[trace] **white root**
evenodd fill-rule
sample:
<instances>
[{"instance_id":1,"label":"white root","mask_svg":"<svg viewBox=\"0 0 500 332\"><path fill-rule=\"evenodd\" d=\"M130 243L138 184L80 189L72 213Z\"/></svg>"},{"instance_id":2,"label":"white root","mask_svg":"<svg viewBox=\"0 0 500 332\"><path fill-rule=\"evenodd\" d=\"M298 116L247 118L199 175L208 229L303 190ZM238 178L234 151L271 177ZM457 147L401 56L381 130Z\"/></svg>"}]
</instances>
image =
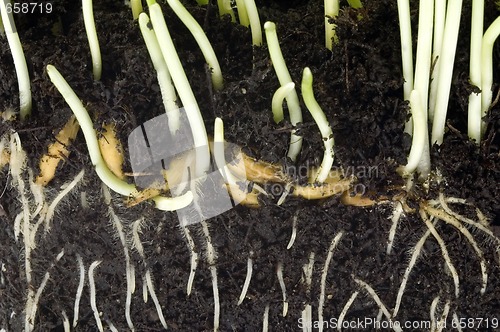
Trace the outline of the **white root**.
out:
<instances>
[{"instance_id":1,"label":"white root","mask_svg":"<svg viewBox=\"0 0 500 332\"><path fill-rule=\"evenodd\" d=\"M72 181L64 185L64 189L58 194L48 208L45 220L45 231L47 232L50 228L50 223L54 215L55 210L57 206L65 196L71 192L71 190L75 188L83 178L85 172L83 168L75 177Z\"/></svg>"},{"instance_id":2,"label":"white root","mask_svg":"<svg viewBox=\"0 0 500 332\"><path fill-rule=\"evenodd\" d=\"M252 277L253 269L253 262L252 258L253 252L250 252L250 255L247 260L247 272L243 287L237 304L238 306L242 303L246 296L250 283Z\"/></svg>"},{"instance_id":3,"label":"white root","mask_svg":"<svg viewBox=\"0 0 500 332\"><path fill-rule=\"evenodd\" d=\"M473 248L479 258L481 270L482 278L482 286L480 291L483 295L486 290L488 278L486 263L483 252L479 247L477 243L472 235L468 229L455 218L452 216L447 214L440 210L429 207L425 207L426 211L431 215L451 225L461 232L467 239ZM442 199L442 197L439 198Z\"/></svg>"},{"instance_id":4,"label":"white root","mask_svg":"<svg viewBox=\"0 0 500 332\"><path fill-rule=\"evenodd\" d=\"M188 247L190 251L191 257L190 268L190 272L187 285L187 293L188 297L191 294L195 276L196 270L197 270L198 262L199 257L197 252L195 250L195 244L193 239L188 228L184 226L181 226L181 228L187 241Z\"/></svg>"},{"instance_id":5,"label":"white root","mask_svg":"<svg viewBox=\"0 0 500 332\"><path fill-rule=\"evenodd\" d=\"M343 235L343 232L339 232L332 240L329 248L321 276L320 289L320 295L318 305L318 321L323 322L323 309L325 301L326 287L326 281L328 273L330 263L332 259L334 251ZM323 324L320 324L319 331L323 331Z\"/></svg>"},{"instance_id":6,"label":"white root","mask_svg":"<svg viewBox=\"0 0 500 332\"><path fill-rule=\"evenodd\" d=\"M309 262L303 266L303 273L304 277L302 281L305 285L307 294L310 294L312 282L312 276L314 268L315 254L314 252L311 252L309 256ZM312 308L311 304L307 303L302 311L303 331L312 331Z\"/></svg>"},{"instance_id":7,"label":"white root","mask_svg":"<svg viewBox=\"0 0 500 332\"><path fill-rule=\"evenodd\" d=\"M219 327L220 311L220 307L218 286L217 279L216 256L215 248L213 246L207 224L204 220L201 224L206 241L206 249L207 259L212 278L213 293L214 299L214 331L218 331Z\"/></svg>"},{"instance_id":8,"label":"white root","mask_svg":"<svg viewBox=\"0 0 500 332\"><path fill-rule=\"evenodd\" d=\"M56 257L55 262L52 263L49 268L45 274L43 279L35 294L31 286L29 289L26 303L25 312L25 331L29 332L34 330L34 323L38 306L39 301L42 294L50 277L50 273L49 270L53 268L58 261L62 258L64 254L64 250L61 250L59 254Z\"/></svg>"},{"instance_id":9,"label":"white root","mask_svg":"<svg viewBox=\"0 0 500 332\"><path fill-rule=\"evenodd\" d=\"M298 213L293 217L292 232L291 237L287 246L288 251L293 245L295 241L297 233Z\"/></svg>"},{"instance_id":10,"label":"white root","mask_svg":"<svg viewBox=\"0 0 500 332\"><path fill-rule=\"evenodd\" d=\"M392 222L391 228L390 229L387 247L387 252L386 250L387 255L391 254L396 233L398 224L403 212L403 206L400 202L396 202L396 206L394 207L393 212L390 218Z\"/></svg>"}]
</instances>

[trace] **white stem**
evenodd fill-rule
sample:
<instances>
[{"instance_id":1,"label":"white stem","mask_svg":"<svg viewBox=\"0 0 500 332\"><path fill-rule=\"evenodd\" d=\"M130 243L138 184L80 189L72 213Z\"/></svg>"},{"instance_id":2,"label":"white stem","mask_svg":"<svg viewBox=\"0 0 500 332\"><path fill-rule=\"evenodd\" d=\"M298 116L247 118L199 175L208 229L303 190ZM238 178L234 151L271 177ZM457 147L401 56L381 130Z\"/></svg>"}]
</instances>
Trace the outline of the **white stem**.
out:
<instances>
[{"instance_id":1,"label":"white stem","mask_svg":"<svg viewBox=\"0 0 500 332\"><path fill-rule=\"evenodd\" d=\"M330 18L334 18L338 16L339 12L339 0L325 0L324 3L325 25L325 45L327 49L332 50L334 41L337 37L335 31L336 25L329 22Z\"/></svg>"},{"instance_id":2,"label":"white stem","mask_svg":"<svg viewBox=\"0 0 500 332\"><path fill-rule=\"evenodd\" d=\"M253 46L262 46L262 32L258 10L256 5L255 0L242 0L244 1L248 16L252 35L252 42Z\"/></svg>"},{"instance_id":3,"label":"white stem","mask_svg":"<svg viewBox=\"0 0 500 332\"><path fill-rule=\"evenodd\" d=\"M332 240L330 245L322 272L321 276L320 289L320 295L318 303L318 321L323 322L323 309L325 301L326 289L326 281L328 273L330 263L333 257L333 253L343 235L343 232L339 232ZM319 331L323 331L323 324L320 324Z\"/></svg>"},{"instance_id":4,"label":"white stem","mask_svg":"<svg viewBox=\"0 0 500 332\"><path fill-rule=\"evenodd\" d=\"M283 86L293 81L292 80L281 51L276 31L276 25L271 22L266 22L264 26L268 47L272 63L281 86ZM297 93L294 89L286 98L289 111L291 124L295 126L303 121L299 100ZM292 161L296 160L302 146L302 137L297 135L296 134L296 129L294 129L291 134L290 145L288 156Z\"/></svg>"},{"instance_id":5,"label":"white stem","mask_svg":"<svg viewBox=\"0 0 500 332\"><path fill-rule=\"evenodd\" d=\"M203 119L200 110L185 73L165 22L161 8L157 2L149 7L152 23L158 39L161 40L160 47L177 91L181 100L190 124L196 150L196 164L195 177L200 178L204 177L210 166L210 157L208 139Z\"/></svg>"},{"instance_id":6,"label":"white stem","mask_svg":"<svg viewBox=\"0 0 500 332\"><path fill-rule=\"evenodd\" d=\"M446 0L435 0L434 17L434 24L433 43L433 47L432 60L433 66L431 70L431 74L430 91L429 97L431 100L435 100L437 92L438 83L438 79L439 69L441 61L441 47L443 43L444 28L445 24L446 12ZM428 117L432 122L434 115L434 109L429 107L428 113Z\"/></svg>"},{"instance_id":7,"label":"white stem","mask_svg":"<svg viewBox=\"0 0 500 332\"><path fill-rule=\"evenodd\" d=\"M485 33L482 40L481 63L481 90L482 94L481 113L481 118L486 116L492 101L493 70L493 45L500 33L500 17L498 17L488 28Z\"/></svg>"},{"instance_id":8,"label":"white stem","mask_svg":"<svg viewBox=\"0 0 500 332\"><path fill-rule=\"evenodd\" d=\"M149 28L150 21L148 15L142 12L139 16L139 24L141 32L155 70L157 71L157 77L162 97L163 102L168 119L168 123L171 134L175 134L180 127L180 113L179 108L176 102L177 98L170 74L162 53L154 30Z\"/></svg>"},{"instance_id":9,"label":"white stem","mask_svg":"<svg viewBox=\"0 0 500 332\"><path fill-rule=\"evenodd\" d=\"M22 121L31 114L32 100L30 82L29 74L22 46L16 28L12 12L7 14L6 4L10 4L10 0L0 0L0 11L3 24L13 59L18 81L20 108L20 116Z\"/></svg>"},{"instance_id":10,"label":"white stem","mask_svg":"<svg viewBox=\"0 0 500 332\"><path fill-rule=\"evenodd\" d=\"M92 59L93 69L93 75L95 80L100 80L102 72L102 65L100 48L96 30L94 17L93 10L92 0L82 0L82 7L84 23L89 44Z\"/></svg>"},{"instance_id":11,"label":"white stem","mask_svg":"<svg viewBox=\"0 0 500 332\"><path fill-rule=\"evenodd\" d=\"M440 145L443 140L446 117L449 99L457 43L462 7L462 0L449 0L447 8L445 26L441 51L441 56L438 77L438 86L435 100L429 100L429 107L434 110L434 115L432 133L431 144L436 143Z\"/></svg>"},{"instance_id":12,"label":"white stem","mask_svg":"<svg viewBox=\"0 0 500 332\"><path fill-rule=\"evenodd\" d=\"M179 0L166 0L175 13L189 30L195 39L203 54L205 59L211 70L212 82L215 90L221 90L223 87L223 78L220 66L218 60L211 44L202 28L189 12L186 9Z\"/></svg>"},{"instance_id":13,"label":"white stem","mask_svg":"<svg viewBox=\"0 0 500 332\"><path fill-rule=\"evenodd\" d=\"M243 0L236 0L236 4L238 15L239 22L242 26L249 27L250 23L247 10L246 8L245 1Z\"/></svg>"},{"instance_id":14,"label":"white stem","mask_svg":"<svg viewBox=\"0 0 500 332\"><path fill-rule=\"evenodd\" d=\"M284 99L295 89L295 84L292 82L290 82L277 89L273 96L271 106L272 104L272 110L274 122L277 123L281 122L284 118L283 103Z\"/></svg>"}]
</instances>

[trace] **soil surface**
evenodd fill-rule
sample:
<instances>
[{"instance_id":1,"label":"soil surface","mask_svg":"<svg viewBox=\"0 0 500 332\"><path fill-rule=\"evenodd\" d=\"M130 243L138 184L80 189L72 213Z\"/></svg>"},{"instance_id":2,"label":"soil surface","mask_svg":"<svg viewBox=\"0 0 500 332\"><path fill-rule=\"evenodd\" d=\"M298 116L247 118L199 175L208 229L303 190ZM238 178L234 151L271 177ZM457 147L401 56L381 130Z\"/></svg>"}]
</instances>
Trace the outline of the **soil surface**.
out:
<instances>
[{"instance_id":1,"label":"soil surface","mask_svg":"<svg viewBox=\"0 0 500 332\"><path fill-rule=\"evenodd\" d=\"M353 293L359 292L343 320L348 321L376 319L380 311L375 299L354 278L368 283L391 313L414 247L428 229L417 212L403 214L398 226L391 254L386 252L394 204L381 204L366 208L342 205L338 196L316 202L290 197L280 206L276 205L283 186L270 184L265 187L273 196L262 197L259 209L239 206L207 221L212 244L215 248L221 331L261 331L267 306L270 330L279 331L301 330L302 310L311 304L313 321L317 321L322 275L330 246L336 234L343 234L332 256L326 276L323 320L337 319ZM257 1L261 22L275 21L283 55L299 93L303 68L312 68L314 93L332 126L335 140L335 165L358 177L358 184L370 197L390 196L402 192L403 181L395 170L405 163L412 139L403 132L408 107L403 98L398 19L395 0L366 1L365 7L356 11L344 4L336 21L339 42L331 52L324 47L324 19L322 1ZM96 304L105 328L111 324L119 331L128 330L125 310L127 289L125 252L114 221L103 198L101 184L92 167L82 132L69 148L72 153L44 191L49 202L84 168L84 178L57 208L48 233L39 228L31 254L32 282L28 285L25 272L25 250L22 233L16 240L14 225L21 208L21 196L6 166L0 170L0 329L20 332L23 328L28 287L36 292L49 272L33 324L36 331L64 331L64 315L73 323L76 290L80 281L79 256L87 273L93 261L103 262L94 270ZM32 80L33 112L27 121L0 122L0 137L15 130L28 157L28 166L37 175L39 160L72 112L48 78L44 67L51 63L60 71L85 105L98 131L104 123L114 123L125 146L131 130L164 112L157 79L138 26L123 1L95 1L94 12L103 60L102 81L93 81L90 55L80 7L67 0L52 4L52 13L14 15ZM208 133L212 133L215 116L224 119L226 140L240 146L252 157L285 166L292 175L295 169L320 165L323 154L322 135L302 103L304 121L297 127L304 138L302 151L296 163L286 159L291 128L285 107L285 122L276 125L272 120L271 99L279 84L266 47L252 47L250 30L219 16L214 0L210 6L196 6L195 1L182 1L204 29L218 57L225 80L223 91L212 91L209 70L193 37L167 5L162 5L173 40L200 107ZM122 224L124 234L130 240L134 222L141 220L140 238L144 247L145 259L127 242L131 263L135 268L135 291L131 298L130 316L137 332L163 330L152 296L144 303L143 277L150 270L155 292L169 329L181 331L213 331L214 303L211 268L207 254L207 240L201 223L189 226L199 260L191 295L185 294L190 272L191 253L176 213L157 211L149 201L127 209L121 196L114 194L111 207ZM407 203L418 210L418 201L436 200L440 191L447 197L465 198L472 206L461 204L451 206L469 219L477 219L476 206L491 222L490 229L500 237L500 108L494 105L487 119L487 130L480 148L467 138L468 61L470 21L470 1L464 4L444 144L432 149L432 168L441 172L443 181L417 187ZM446 331L451 329L452 317L475 319L473 330L491 330L500 324L500 265L497 242L476 227L468 226L485 258L489 285L481 295L480 257L467 238L454 227L439 220L434 226L443 239L460 281L460 292L456 298L454 284L438 242L430 235L409 278L398 315L393 320L403 322L430 321L431 303L439 296L436 317L449 307ZM6 38L0 38L0 111L19 108L17 78ZM90 282L86 275L79 311L78 331L97 331L97 325L91 305ZM244 301L237 305L247 273L249 257L252 261L253 275ZM278 274L281 265L288 303L288 314L283 318L283 297ZM498 15L493 5L487 3L485 27ZM306 266L313 262L311 285L306 284ZM496 46L494 63L496 74L500 63ZM295 225L296 241L287 249ZM417 8L412 17L416 35ZM64 256L56 263L56 257L64 248ZM82 195L86 197L88 208L82 205ZM27 170L23 175L29 188ZM34 215L36 202L30 203ZM415 327L404 330L429 330Z\"/></svg>"}]
</instances>

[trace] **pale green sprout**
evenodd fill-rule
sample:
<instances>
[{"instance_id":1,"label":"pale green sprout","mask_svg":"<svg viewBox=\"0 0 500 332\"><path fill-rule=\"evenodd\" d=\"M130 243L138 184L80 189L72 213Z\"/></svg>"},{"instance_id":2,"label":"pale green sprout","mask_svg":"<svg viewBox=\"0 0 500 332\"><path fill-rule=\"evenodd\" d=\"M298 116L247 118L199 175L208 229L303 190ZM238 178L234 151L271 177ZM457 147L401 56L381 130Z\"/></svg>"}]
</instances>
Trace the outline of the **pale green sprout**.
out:
<instances>
[{"instance_id":1,"label":"pale green sprout","mask_svg":"<svg viewBox=\"0 0 500 332\"><path fill-rule=\"evenodd\" d=\"M148 1L152 25L160 45L160 48L180 99L185 110L191 129L196 150L196 154L195 177L200 179L205 178L210 166L210 157L208 139L202 116L195 97L183 68L169 32L160 5L152 1Z\"/></svg>"},{"instance_id":2,"label":"pale green sprout","mask_svg":"<svg viewBox=\"0 0 500 332\"><path fill-rule=\"evenodd\" d=\"M92 0L82 0L82 7L84 23L89 44L92 59L93 71L93 75L95 80L100 80L102 72L102 63L99 43L96 30L94 17L93 10Z\"/></svg>"},{"instance_id":3,"label":"pale green sprout","mask_svg":"<svg viewBox=\"0 0 500 332\"><path fill-rule=\"evenodd\" d=\"M201 26L197 22L181 3L179 0L166 0L175 13L189 30L195 39L203 54L206 61L212 72L212 82L215 90L221 90L223 87L223 78L220 66L213 48Z\"/></svg>"},{"instance_id":4,"label":"pale green sprout","mask_svg":"<svg viewBox=\"0 0 500 332\"><path fill-rule=\"evenodd\" d=\"M255 1L256 0L244 0L245 6L248 16L251 30L252 38L252 44L255 46L262 46L262 32L260 20L257 7Z\"/></svg>"},{"instance_id":5,"label":"pale green sprout","mask_svg":"<svg viewBox=\"0 0 500 332\"><path fill-rule=\"evenodd\" d=\"M313 84L313 77L310 69L306 67L303 72L302 82L301 86L303 99L305 104L317 125L321 133L325 151L324 152L323 160L319 169L316 174L314 183L323 183L327 179L333 164L334 158L334 139L332 129L323 111L314 96L312 84Z\"/></svg>"},{"instance_id":6,"label":"pale green sprout","mask_svg":"<svg viewBox=\"0 0 500 332\"><path fill-rule=\"evenodd\" d=\"M115 175L111 171L107 166L101 154L95 130L91 119L87 111L78 97L73 90L55 67L51 65L47 65L47 72L52 82L61 94L73 112L79 123L85 138L91 161L94 166L96 173L104 184L114 191L124 196L136 196L139 192L135 186L120 179ZM193 201L193 193L189 191L182 195L174 198L157 196L153 199L158 209L168 211L174 211L186 207Z\"/></svg>"},{"instance_id":7,"label":"pale green sprout","mask_svg":"<svg viewBox=\"0 0 500 332\"><path fill-rule=\"evenodd\" d=\"M433 31L434 5L434 0L421 0L419 3L418 42L417 47L415 69L413 88L418 91L421 101L420 107L424 109L424 120L427 124L428 116L427 112L428 108L429 86L429 80L431 67ZM425 148L421 154L421 160L418 165L417 170L421 178L426 178L430 172L430 158L429 139L427 134L423 136L425 141L423 146ZM413 132L422 130L419 128L413 128ZM413 127L416 127L413 122ZM425 129L427 132L427 125ZM410 102L411 104L411 95Z\"/></svg>"},{"instance_id":8,"label":"pale green sprout","mask_svg":"<svg viewBox=\"0 0 500 332\"><path fill-rule=\"evenodd\" d=\"M232 22L235 23L236 21L235 15L232 9L230 0L217 0L217 2L219 10L219 14L221 17L225 15L230 15L231 17Z\"/></svg>"},{"instance_id":9,"label":"pale green sprout","mask_svg":"<svg viewBox=\"0 0 500 332\"><path fill-rule=\"evenodd\" d=\"M404 100L410 100L410 95L413 88L413 60L412 39L411 24L409 0L397 0L399 21L400 30L401 50L402 66L404 82L403 86L404 92ZM412 122L410 118L405 125L405 132L411 135L412 129Z\"/></svg>"},{"instance_id":10,"label":"pale green sprout","mask_svg":"<svg viewBox=\"0 0 500 332\"><path fill-rule=\"evenodd\" d=\"M434 112L432 131L431 144L436 143L440 145L443 141L445 123L449 99L453 69L456 51L461 14L462 6L462 0L449 0L447 7L445 24L443 38L443 42L441 46L440 65L437 80L437 90L435 99L430 99L429 104L430 112Z\"/></svg>"},{"instance_id":11,"label":"pale green sprout","mask_svg":"<svg viewBox=\"0 0 500 332\"><path fill-rule=\"evenodd\" d=\"M178 105L176 104L177 98L170 74L159 45L155 32L147 26L151 23L150 22L148 15L144 12L139 15L139 23L140 29L154 67L157 72L157 77L164 105L168 119L169 130L174 135L180 127L180 113Z\"/></svg>"},{"instance_id":12,"label":"pale green sprout","mask_svg":"<svg viewBox=\"0 0 500 332\"><path fill-rule=\"evenodd\" d=\"M481 118L485 117L491 105L492 99L493 71L493 46L500 33L500 17L498 17L488 28L484 34L482 41L481 60L481 93L482 97L481 108Z\"/></svg>"},{"instance_id":13,"label":"pale green sprout","mask_svg":"<svg viewBox=\"0 0 500 332\"><path fill-rule=\"evenodd\" d=\"M133 18L134 20L138 19L141 12L143 12L142 0L130 0L130 4L132 11Z\"/></svg>"},{"instance_id":14,"label":"pale green sprout","mask_svg":"<svg viewBox=\"0 0 500 332\"><path fill-rule=\"evenodd\" d=\"M293 81L292 80L283 57L280 47L276 31L276 25L271 22L266 22L264 26L270 57L277 76L281 86L283 86ZM290 93L286 99L290 115L290 120L292 125L295 126L302 122L302 114L297 93L294 88ZM290 144L290 148L287 155L292 161L296 160L302 146L302 137L296 134L296 129L293 129L291 135Z\"/></svg>"},{"instance_id":15,"label":"pale green sprout","mask_svg":"<svg viewBox=\"0 0 500 332\"><path fill-rule=\"evenodd\" d=\"M247 10L246 8L245 1L243 0L236 0L236 7L237 9L239 22L242 26L249 27L250 23Z\"/></svg>"},{"instance_id":16,"label":"pale green sprout","mask_svg":"<svg viewBox=\"0 0 500 332\"><path fill-rule=\"evenodd\" d=\"M8 13L5 5L10 3L10 0L0 0L0 10L4 28L7 39L12 55L18 82L20 106L20 116L21 120L26 119L31 114L32 100L29 74L24 54L14 21L12 12Z\"/></svg>"},{"instance_id":17,"label":"pale green sprout","mask_svg":"<svg viewBox=\"0 0 500 332\"><path fill-rule=\"evenodd\" d=\"M208 5L209 0L196 0L199 6L200 5Z\"/></svg>"},{"instance_id":18,"label":"pale green sprout","mask_svg":"<svg viewBox=\"0 0 500 332\"><path fill-rule=\"evenodd\" d=\"M330 18L334 18L338 16L339 12L339 0L324 0L325 26L325 45L327 49L332 50L333 46L333 43L338 44L338 38L335 31L336 25L329 22Z\"/></svg>"},{"instance_id":19,"label":"pale green sprout","mask_svg":"<svg viewBox=\"0 0 500 332\"><path fill-rule=\"evenodd\" d=\"M478 88L482 87L481 76L481 62L482 44L484 24L484 0L472 0L471 30L470 57L470 72L469 80L472 85ZM476 145L480 143L482 134L482 120L481 93L472 92L469 96L468 113L468 134L469 138L476 141Z\"/></svg>"},{"instance_id":20,"label":"pale green sprout","mask_svg":"<svg viewBox=\"0 0 500 332\"><path fill-rule=\"evenodd\" d=\"M283 103L285 98L295 89L295 84L292 82L290 82L277 89L273 96L272 101L272 107L273 119L275 123L281 122L284 118Z\"/></svg>"}]
</instances>

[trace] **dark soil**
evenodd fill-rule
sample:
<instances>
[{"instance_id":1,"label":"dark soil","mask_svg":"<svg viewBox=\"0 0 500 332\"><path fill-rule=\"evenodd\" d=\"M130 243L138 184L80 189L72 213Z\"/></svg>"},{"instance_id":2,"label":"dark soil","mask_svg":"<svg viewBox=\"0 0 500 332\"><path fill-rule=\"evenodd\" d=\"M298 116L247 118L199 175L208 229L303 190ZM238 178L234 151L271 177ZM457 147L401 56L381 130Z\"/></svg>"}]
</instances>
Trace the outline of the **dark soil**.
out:
<instances>
[{"instance_id":1,"label":"dark soil","mask_svg":"<svg viewBox=\"0 0 500 332\"><path fill-rule=\"evenodd\" d=\"M416 213L404 216L399 225L392 254L385 253L392 209L388 204L363 208L342 205L337 197L315 202L289 197L282 206L275 206L281 186L269 186L275 197L262 198L260 209L239 206L208 221L211 237L217 252L217 268L221 310L220 331L261 331L264 310L268 304L270 330L285 331L298 330L301 313L307 303L313 306L313 320L317 320L321 274L330 243L339 231L345 232L329 266L324 319L337 318L353 292L360 291L345 320L375 318L380 310L371 297L353 281L353 275L369 283L390 311L414 246L427 229ZM360 184L373 196L399 193L403 182L394 169L405 162L412 139L403 133L407 106L403 99L398 20L395 0L367 1L360 14L344 5L336 22L340 42L331 53L324 48L324 19L321 1L257 1L261 22L275 21L282 50L293 80L299 83L305 66L313 71L315 95L331 123L335 138L335 165L356 173ZM94 9L104 68L101 82L92 80L91 60L79 5L63 0L53 3L53 13L16 15L15 19L32 78L33 114L27 121L0 122L0 135L10 130L18 131L30 165L38 173L38 160L72 113L45 73L47 63L56 66L89 110L97 129L105 122L116 123L123 143L134 128L164 111L155 73L137 25L122 1L95 1ZM206 62L189 32L165 5L163 10L177 49L201 109L208 133L212 133L215 116L224 119L226 140L241 146L253 157L289 167L320 165L324 147L315 124L303 105L304 122L298 126L305 142L297 163L286 160L291 125L287 122L276 125L272 120L271 97L279 85L265 46L252 49L250 31L219 16L216 6L196 7L194 1L184 1L192 14L202 24L219 58L225 81L223 91L212 91ZM63 331L63 310L72 322L75 293L80 278L76 255L81 255L86 269L95 260L104 262L95 271L98 307L104 323L108 319L120 331L128 330L124 310L126 291L125 260L122 246L102 198L101 185L92 168L81 132L70 149L72 153L47 189L50 203L62 184L71 180L83 167L86 171L84 181L58 208L50 233L39 231L31 261L34 272L32 286L37 290L47 270L51 276L41 297L35 323L35 331ZM467 199L492 220L492 229L500 236L500 108L496 106L490 111L485 139L479 148L467 139L468 59L470 4L465 4L450 102L447 131L443 145L432 152L433 167L441 171L445 181L426 190L417 187L421 199L436 199L440 189L448 196ZM145 218L141 236L158 298L170 329L182 331L212 331L214 303L211 276L205 253L206 242L200 225L190 226L200 258L191 296L185 294L190 268L190 253L175 213L160 212L149 202L127 209L117 195L112 205L128 233L134 220ZM484 295L480 295L481 279L479 259L465 237L452 227L438 221L436 228L444 240L460 278L460 296L455 298L453 284L437 242L430 236L409 280L397 321L428 321L431 301L440 296L439 316L447 300L451 303L447 331L454 313L460 318L500 319L500 271L496 243L479 231L473 232L488 264L488 287ZM18 195L5 168L0 173L0 262L2 266L0 290L0 330L21 331L24 327L24 308L27 294L22 237L16 242L13 231L14 219L21 209ZM129 250L136 272L136 291L132 298L131 317L137 331L162 330L152 299L142 301L143 260L135 250ZM6 39L0 37L0 110L18 107L17 79ZM77 331L96 331L87 282L82 297ZM275 271L282 262L290 312L282 318L282 293ZM237 306L250 255L253 259L253 276L245 302ZM313 252L315 256L311 290L305 286L303 268ZM295 217L298 222L297 238L291 249L286 250ZM498 13L488 3L485 27ZM90 208L80 206L81 192L86 192ZM459 210L471 218L476 215L473 207ZM49 267L63 248L65 254L53 268ZM495 67L500 63L496 48ZM417 197L409 203L417 207Z\"/></svg>"}]
</instances>

